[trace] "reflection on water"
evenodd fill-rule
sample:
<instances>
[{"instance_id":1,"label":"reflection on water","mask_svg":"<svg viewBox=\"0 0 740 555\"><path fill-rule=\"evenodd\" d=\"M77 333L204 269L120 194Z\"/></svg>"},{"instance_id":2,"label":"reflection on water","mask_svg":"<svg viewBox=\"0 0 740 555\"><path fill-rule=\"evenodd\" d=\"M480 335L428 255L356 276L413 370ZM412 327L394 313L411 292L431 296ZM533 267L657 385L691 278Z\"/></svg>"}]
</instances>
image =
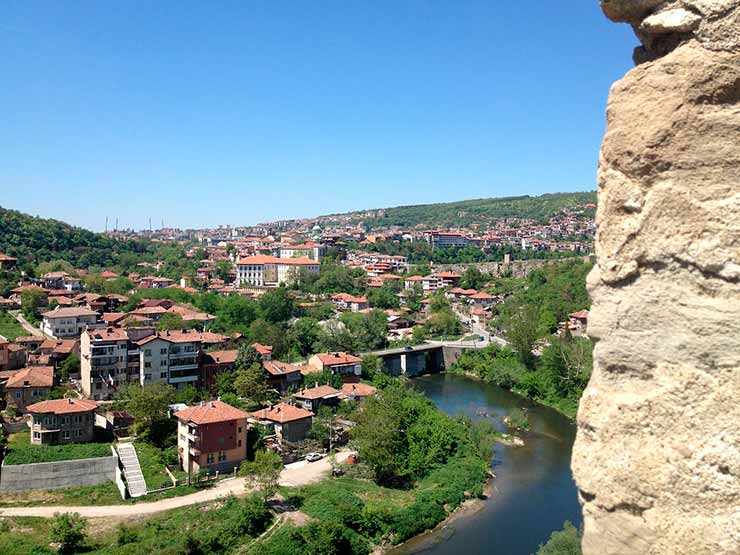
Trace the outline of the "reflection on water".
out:
<instances>
[{"instance_id":1,"label":"reflection on water","mask_svg":"<svg viewBox=\"0 0 740 555\"><path fill-rule=\"evenodd\" d=\"M524 437L525 447L496 446L493 464L495 476L493 494L480 511L452 523L441 531L413 540L393 552L397 554L472 555L529 555L535 552L539 544L545 542L553 530L561 528L564 521L569 520L577 526L581 524L581 514L570 469L570 457L575 434L575 425L556 411L536 404L502 389L463 377L449 374L438 374L415 379L413 383L449 415L463 414L475 420L488 419L498 430L507 431L501 420L513 407L527 408L531 430Z\"/></svg>"}]
</instances>

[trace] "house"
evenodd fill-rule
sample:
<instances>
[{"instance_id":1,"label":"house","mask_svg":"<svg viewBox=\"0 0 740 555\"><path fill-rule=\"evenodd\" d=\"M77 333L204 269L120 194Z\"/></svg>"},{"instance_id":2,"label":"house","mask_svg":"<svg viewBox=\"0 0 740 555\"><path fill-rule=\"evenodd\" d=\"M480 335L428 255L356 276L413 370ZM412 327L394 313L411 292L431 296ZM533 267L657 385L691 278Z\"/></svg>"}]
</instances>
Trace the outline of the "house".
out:
<instances>
[{"instance_id":1,"label":"house","mask_svg":"<svg viewBox=\"0 0 740 555\"><path fill-rule=\"evenodd\" d=\"M305 258L317 261L320 261L326 251L326 247L323 245L309 241L305 243L285 246L279 248L278 252L279 258Z\"/></svg>"},{"instance_id":2,"label":"house","mask_svg":"<svg viewBox=\"0 0 740 555\"><path fill-rule=\"evenodd\" d=\"M575 336L580 336L586 333L589 311L584 309L570 314L568 316L567 326L571 334Z\"/></svg>"},{"instance_id":3,"label":"house","mask_svg":"<svg viewBox=\"0 0 740 555\"><path fill-rule=\"evenodd\" d=\"M214 387L216 378L221 373L233 371L236 367L236 362L238 355L238 349L222 350L203 353L200 366L200 386L210 390Z\"/></svg>"},{"instance_id":4,"label":"house","mask_svg":"<svg viewBox=\"0 0 740 555\"><path fill-rule=\"evenodd\" d=\"M181 467L190 474L201 472L232 472L240 466L241 462L247 458L248 413L240 410L219 400L201 403L177 412L174 415L178 422L178 454Z\"/></svg>"},{"instance_id":5,"label":"house","mask_svg":"<svg viewBox=\"0 0 740 555\"><path fill-rule=\"evenodd\" d=\"M462 277L462 275L451 272L439 272L432 275L437 279L438 287L456 287Z\"/></svg>"},{"instance_id":6,"label":"house","mask_svg":"<svg viewBox=\"0 0 740 555\"><path fill-rule=\"evenodd\" d=\"M487 308L492 306L495 302L495 298L491 295L485 292L478 292L468 297L470 303L479 308Z\"/></svg>"},{"instance_id":7,"label":"house","mask_svg":"<svg viewBox=\"0 0 740 555\"><path fill-rule=\"evenodd\" d=\"M25 413L28 406L48 397L54 384L54 369L49 366L33 366L20 370L7 380L5 384L6 396L9 405L15 406L20 412Z\"/></svg>"},{"instance_id":8,"label":"house","mask_svg":"<svg viewBox=\"0 0 740 555\"><path fill-rule=\"evenodd\" d=\"M88 442L93 440L94 434L95 411L99 405L94 401L78 399L60 399L42 401L28 406L28 411L31 416L31 443L37 445L50 445Z\"/></svg>"},{"instance_id":9,"label":"house","mask_svg":"<svg viewBox=\"0 0 740 555\"><path fill-rule=\"evenodd\" d=\"M341 398L346 400L359 401L369 396L373 395L377 392L377 388L361 382L355 383L343 383L341 390Z\"/></svg>"},{"instance_id":10,"label":"house","mask_svg":"<svg viewBox=\"0 0 740 555\"><path fill-rule=\"evenodd\" d=\"M41 276L41 280L45 289L52 290L59 290L66 289L64 283L65 278L70 276L67 272L59 271L49 272Z\"/></svg>"},{"instance_id":11,"label":"house","mask_svg":"<svg viewBox=\"0 0 740 555\"><path fill-rule=\"evenodd\" d=\"M309 358L308 364L320 371L324 370L328 370L335 374L343 376L352 377L361 375L361 364L362 360L358 357L344 352L331 352L329 353L316 354Z\"/></svg>"},{"instance_id":12,"label":"house","mask_svg":"<svg viewBox=\"0 0 740 555\"><path fill-rule=\"evenodd\" d=\"M17 265L17 258L8 255L0 252L0 270L14 270Z\"/></svg>"},{"instance_id":13,"label":"house","mask_svg":"<svg viewBox=\"0 0 740 555\"><path fill-rule=\"evenodd\" d=\"M362 296L357 297L346 293L340 293L332 296L330 300L334 303L338 310L348 310L355 312L365 309L369 307L368 299L366 297Z\"/></svg>"},{"instance_id":14,"label":"house","mask_svg":"<svg viewBox=\"0 0 740 555\"><path fill-rule=\"evenodd\" d=\"M302 383L302 374L299 366L279 361L263 359L263 367L267 374L268 381L269 385L281 393L285 393L292 388L296 388Z\"/></svg>"},{"instance_id":15,"label":"house","mask_svg":"<svg viewBox=\"0 0 740 555\"><path fill-rule=\"evenodd\" d=\"M73 354L79 354L79 340L75 339L47 339L41 343L38 349L38 353L39 359L45 361L43 363L56 367Z\"/></svg>"},{"instance_id":16,"label":"house","mask_svg":"<svg viewBox=\"0 0 740 555\"><path fill-rule=\"evenodd\" d=\"M13 341L17 344L22 346L26 349L28 353L33 353L37 352L41 344L45 341L45 337L40 335L33 335L29 336L19 336Z\"/></svg>"},{"instance_id":17,"label":"house","mask_svg":"<svg viewBox=\"0 0 740 555\"><path fill-rule=\"evenodd\" d=\"M26 349L22 346L16 343L12 343L0 338L0 371L16 370L23 367L26 362Z\"/></svg>"},{"instance_id":18,"label":"house","mask_svg":"<svg viewBox=\"0 0 740 555\"><path fill-rule=\"evenodd\" d=\"M337 406L340 400L341 392L338 390L328 385L322 385L301 390L291 396L297 401L299 406L316 414L320 405L333 406Z\"/></svg>"},{"instance_id":19,"label":"house","mask_svg":"<svg viewBox=\"0 0 740 555\"><path fill-rule=\"evenodd\" d=\"M302 408L293 406L286 403L280 403L268 408L254 412L250 414L250 420L262 426L270 426L274 427L275 433L278 438L289 442L296 442L301 441L307 438L310 432L312 424L313 413Z\"/></svg>"},{"instance_id":20,"label":"house","mask_svg":"<svg viewBox=\"0 0 740 555\"><path fill-rule=\"evenodd\" d=\"M98 313L90 309L79 307L70 307L68 308L60 308L42 313L42 323L41 330L48 335L55 338L77 338L88 326L92 326L96 324L98 317Z\"/></svg>"},{"instance_id":21,"label":"house","mask_svg":"<svg viewBox=\"0 0 740 555\"><path fill-rule=\"evenodd\" d=\"M273 347L268 345L263 345L259 343L255 343L251 345L260 355L263 360L271 360Z\"/></svg>"}]
</instances>

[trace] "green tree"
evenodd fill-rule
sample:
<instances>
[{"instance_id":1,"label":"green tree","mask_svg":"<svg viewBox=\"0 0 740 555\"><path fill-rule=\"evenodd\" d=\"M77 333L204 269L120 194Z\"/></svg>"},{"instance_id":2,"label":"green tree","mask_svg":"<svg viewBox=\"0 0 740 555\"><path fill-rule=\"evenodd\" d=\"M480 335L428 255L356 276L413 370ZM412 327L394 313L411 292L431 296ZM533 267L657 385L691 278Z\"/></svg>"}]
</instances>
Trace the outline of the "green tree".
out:
<instances>
[{"instance_id":1,"label":"green tree","mask_svg":"<svg viewBox=\"0 0 740 555\"><path fill-rule=\"evenodd\" d=\"M303 357L307 356L314 352L314 346L318 341L320 334L320 329L317 321L312 318L303 317L295 320L288 330L287 339L290 346L295 348L298 354Z\"/></svg>"},{"instance_id":2,"label":"green tree","mask_svg":"<svg viewBox=\"0 0 740 555\"><path fill-rule=\"evenodd\" d=\"M250 478L258 488L265 502L272 497L277 491L280 476L283 466L281 457L273 451L261 450L256 453L253 461L243 461L240 468L240 475Z\"/></svg>"},{"instance_id":3,"label":"green tree","mask_svg":"<svg viewBox=\"0 0 740 555\"><path fill-rule=\"evenodd\" d=\"M30 289L22 292L21 295L21 301L22 313L29 321L34 322L38 321L39 317L39 308L45 304L47 298L45 292L35 289Z\"/></svg>"},{"instance_id":4,"label":"green tree","mask_svg":"<svg viewBox=\"0 0 740 555\"><path fill-rule=\"evenodd\" d=\"M176 330L181 330L187 327L181 315L176 313L168 313L162 315L157 324L157 328L159 331Z\"/></svg>"},{"instance_id":5,"label":"green tree","mask_svg":"<svg viewBox=\"0 0 740 555\"><path fill-rule=\"evenodd\" d=\"M582 555L581 544L581 535L577 529L568 521L566 521L562 530L554 531L551 535L547 543L543 545L541 544L535 555Z\"/></svg>"},{"instance_id":6,"label":"green tree","mask_svg":"<svg viewBox=\"0 0 740 555\"><path fill-rule=\"evenodd\" d=\"M460 287L467 289L474 289L479 290L485 286L488 278L474 266L468 266L464 272L460 281Z\"/></svg>"},{"instance_id":7,"label":"green tree","mask_svg":"<svg viewBox=\"0 0 740 555\"><path fill-rule=\"evenodd\" d=\"M285 287L281 286L262 295L259 299L259 308L263 319L269 323L273 324L289 320L295 311L294 301L290 294L290 291Z\"/></svg>"},{"instance_id":8,"label":"green tree","mask_svg":"<svg viewBox=\"0 0 740 555\"><path fill-rule=\"evenodd\" d=\"M60 381L67 382L69 379L70 374L80 374L80 359L78 355L72 352L59 366L59 371Z\"/></svg>"},{"instance_id":9,"label":"green tree","mask_svg":"<svg viewBox=\"0 0 740 555\"><path fill-rule=\"evenodd\" d=\"M539 307L531 304L525 304L514 311L509 319L506 337L518 354L521 361L529 368L533 368L535 360L532 350L535 343L539 336L538 330L539 316Z\"/></svg>"},{"instance_id":10,"label":"green tree","mask_svg":"<svg viewBox=\"0 0 740 555\"><path fill-rule=\"evenodd\" d=\"M368 300L371 306L382 309L395 309L399 307L399 299L396 292L391 288L387 286L376 288L372 288L368 294Z\"/></svg>"},{"instance_id":11,"label":"green tree","mask_svg":"<svg viewBox=\"0 0 740 555\"><path fill-rule=\"evenodd\" d=\"M158 433L161 428L165 427L168 420L168 406L174 402L175 394L174 388L163 382L143 386L132 384L125 386L119 394L119 400L128 412L134 417L137 433L154 440L159 437Z\"/></svg>"},{"instance_id":12,"label":"green tree","mask_svg":"<svg viewBox=\"0 0 740 555\"><path fill-rule=\"evenodd\" d=\"M361 367L363 379L372 380L375 376L381 369L382 361L377 355L369 354L362 357Z\"/></svg>"},{"instance_id":13,"label":"green tree","mask_svg":"<svg viewBox=\"0 0 740 555\"><path fill-rule=\"evenodd\" d=\"M79 551L85 543L87 526L87 521L77 513L56 513L51 523L49 533L51 541L59 544L59 553L74 553Z\"/></svg>"},{"instance_id":14,"label":"green tree","mask_svg":"<svg viewBox=\"0 0 740 555\"><path fill-rule=\"evenodd\" d=\"M241 397L249 400L249 404L256 408L263 404L271 398L271 391L261 359L255 349L250 346L241 348L237 357L236 366L236 371L234 375L233 385L237 394Z\"/></svg>"},{"instance_id":15,"label":"green tree","mask_svg":"<svg viewBox=\"0 0 740 555\"><path fill-rule=\"evenodd\" d=\"M231 264L225 261L218 261L215 266L215 274L217 278L225 282L229 282L231 278L231 274L232 268Z\"/></svg>"}]
</instances>

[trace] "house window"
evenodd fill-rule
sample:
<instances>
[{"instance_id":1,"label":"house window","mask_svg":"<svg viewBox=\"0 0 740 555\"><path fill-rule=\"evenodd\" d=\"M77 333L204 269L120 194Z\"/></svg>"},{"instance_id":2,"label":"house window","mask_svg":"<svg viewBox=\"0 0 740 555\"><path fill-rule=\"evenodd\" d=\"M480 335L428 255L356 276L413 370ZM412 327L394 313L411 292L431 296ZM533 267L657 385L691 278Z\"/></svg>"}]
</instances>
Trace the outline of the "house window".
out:
<instances>
[{"instance_id":1,"label":"house window","mask_svg":"<svg viewBox=\"0 0 740 555\"><path fill-rule=\"evenodd\" d=\"M242 440L238 440L237 442L237 446L240 447L242 446Z\"/></svg>"},{"instance_id":2,"label":"house window","mask_svg":"<svg viewBox=\"0 0 740 555\"><path fill-rule=\"evenodd\" d=\"M226 459L226 455L225 451L220 451L218 457L218 461L221 462L225 461Z\"/></svg>"},{"instance_id":3,"label":"house window","mask_svg":"<svg viewBox=\"0 0 740 555\"><path fill-rule=\"evenodd\" d=\"M151 356L151 349L145 349L144 353L146 357L147 356Z\"/></svg>"},{"instance_id":4,"label":"house window","mask_svg":"<svg viewBox=\"0 0 740 555\"><path fill-rule=\"evenodd\" d=\"M167 361L165 360L161 360L160 362L160 366L165 366L167 365Z\"/></svg>"},{"instance_id":5,"label":"house window","mask_svg":"<svg viewBox=\"0 0 740 555\"><path fill-rule=\"evenodd\" d=\"M213 453L208 453L207 456L207 464L213 464L214 460L214 456Z\"/></svg>"},{"instance_id":6,"label":"house window","mask_svg":"<svg viewBox=\"0 0 740 555\"><path fill-rule=\"evenodd\" d=\"M242 427L238 427L238 433L241 434L242 432Z\"/></svg>"},{"instance_id":7,"label":"house window","mask_svg":"<svg viewBox=\"0 0 740 555\"><path fill-rule=\"evenodd\" d=\"M22 393L21 391L16 391L15 394L15 398L17 399L21 399Z\"/></svg>"},{"instance_id":8,"label":"house window","mask_svg":"<svg viewBox=\"0 0 740 555\"><path fill-rule=\"evenodd\" d=\"M160 354L164 355L167 354L167 348L164 348L160 349Z\"/></svg>"},{"instance_id":9,"label":"house window","mask_svg":"<svg viewBox=\"0 0 740 555\"><path fill-rule=\"evenodd\" d=\"M36 439L41 439L41 435L40 432L33 432L33 438Z\"/></svg>"},{"instance_id":10,"label":"house window","mask_svg":"<svg viewBox=\"0 0 740 555\"><path fill-rule=\"evenodd\" d=\"M69 430L65 430L64 432L63 430L63 439L70 439L70 432Z\"/></svg>"}]
</instances>

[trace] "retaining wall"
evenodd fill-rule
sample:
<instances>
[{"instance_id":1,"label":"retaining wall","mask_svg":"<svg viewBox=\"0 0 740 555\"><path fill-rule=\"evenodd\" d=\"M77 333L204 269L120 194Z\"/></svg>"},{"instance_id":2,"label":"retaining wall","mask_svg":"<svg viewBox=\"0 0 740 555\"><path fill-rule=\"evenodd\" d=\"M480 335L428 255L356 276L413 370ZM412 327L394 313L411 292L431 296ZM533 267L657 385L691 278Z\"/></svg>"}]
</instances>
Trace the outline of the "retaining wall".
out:
<instances>
[{"instance_id":1,"label":"retaining wall","mask_svg":"<svg viewBox=\"0 0 740 555\"><path fill-rule=\"evenodd\" d=\"M0 470L0 493L17 493L36 490L46 490L96 485L109 481L116 482L117 457L113 455L109 457L19 465L9 465L3 464Z\"/></svg>"}]
</instances>

